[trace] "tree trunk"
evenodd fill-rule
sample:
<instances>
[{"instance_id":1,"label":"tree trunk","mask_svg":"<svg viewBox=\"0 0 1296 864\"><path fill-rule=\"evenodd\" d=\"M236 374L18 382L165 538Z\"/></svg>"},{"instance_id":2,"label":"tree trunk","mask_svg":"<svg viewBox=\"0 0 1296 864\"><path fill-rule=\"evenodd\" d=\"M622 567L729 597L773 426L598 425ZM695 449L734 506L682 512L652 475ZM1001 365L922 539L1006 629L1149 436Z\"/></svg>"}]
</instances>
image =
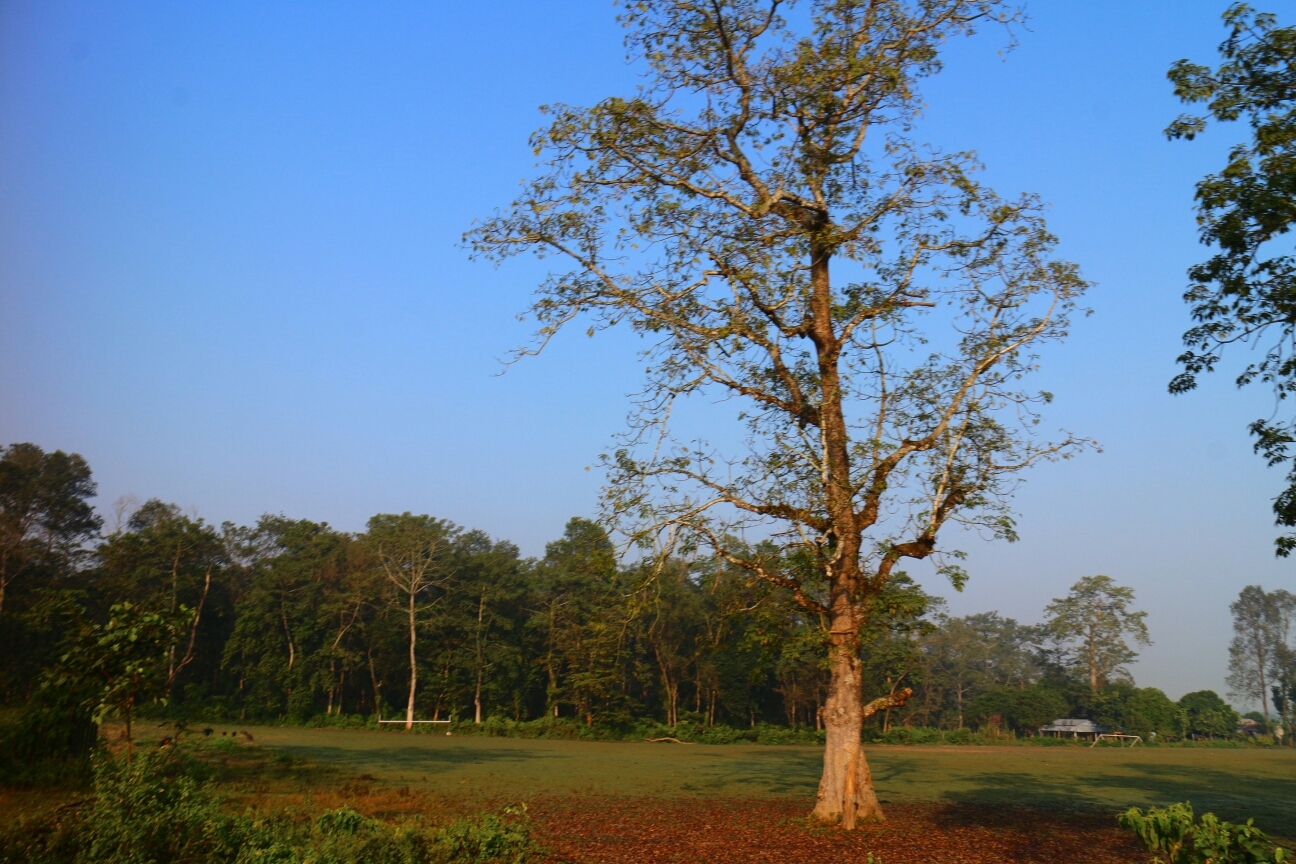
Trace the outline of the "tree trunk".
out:
<instances>
[{"instance_id":1,"label":"tree trunk","mask_svg":"<svg viewBox=\"0 0 1296 864\"><path fill-rule=\"evenodd\" d=\"M377 719L381 720L381 709L380 686L377 679L372 657L371 646L366 649L374 701L374 712L377 716Z\"/></svg>"},{"instance_id":2,"label":"tree trunk","mask_svg":"<svg viewBox=\"0 0 1296 864\"><path fill-rule=\"evenodd\" d=\"M1089 675L1091 687L1091 692L1097 692L1099 675L1097 656L1097 640L1095 635L1091 632L1088 642L1089 666Z\"/></svg>"},{"instance_id":3,"label":"tree trunk","mask_svg":"<svg viewBox=\"0 0 1296 864\"><path fill-rule=\"evenodd\" d=\"M485 593L484 589L480 599L476 635L476 682L474 698L475 714L475 724L480 724L482 720L482 708L481 695L482 689L483 667L482 622L483 623Z\"/></svg>"},{"instance_id":4,"label":"tree trunk","mask_svg":"<svg viewBox=\"0 0 1296 864\"><path fill-rule=\"evenodd\" d=\"M409 692L406 715L406 730L412 730L414 714L417 680L416 655L416 623L415 594L411 591L409 595L409 630L410 640L409 649L410 675Z\"/></svg>"},{"instance_id":5,"label":"tree trunk","mask_svg":"<svg viewBox=\"0 0 1296 864\"><path fill-rule=\"evenodd\" d=\"M871 774L860 742L863 716L861 681L862 664L856 653L852 630L849 638L834 635L831 681L825 711L826 745L824 755L824 770L818 792L817 802L812 815L820 820L840 823L848 830L853 828L857 820L881 822L884 817L872 785ZM835 620L834 631L840 631Z\"/></svg>"},{"instance_id":6,"label":"tree trunk","mask_svg":"<svg viewBox=\"0 0 1296 864\"><path fill-rule=\"evenodd\" d=\"M1263 645L1257 644L1257 666L1259 678L1263 712L1265 720L1265 731L1268 732L1269 722L1269 713L1267 697L1268 695L1268 689L1265 675L1266 663L1265 651Z\"/></svg>"}]
</instances>

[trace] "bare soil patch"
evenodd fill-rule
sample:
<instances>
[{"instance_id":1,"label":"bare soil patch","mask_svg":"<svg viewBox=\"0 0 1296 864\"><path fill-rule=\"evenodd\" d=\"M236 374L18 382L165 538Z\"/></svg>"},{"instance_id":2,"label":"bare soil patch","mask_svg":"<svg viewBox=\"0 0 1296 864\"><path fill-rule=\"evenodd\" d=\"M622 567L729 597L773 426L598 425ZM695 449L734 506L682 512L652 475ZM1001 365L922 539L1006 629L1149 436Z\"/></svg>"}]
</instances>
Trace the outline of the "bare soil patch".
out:
<instances>
[{"instance_id":1,"label":"bare soil patch","mask_svg":"<svg viewBox=\"0 0 1296 864\"><path fill-rule=\"evenodd\" d=\"M711 803L694 799L596 798L577 800L569 797L539 801L533 806L538 838L556 860L573 864L655 864L659 862L707 862L711 864L863 864L871 853L874 864L973 864L1009 862L1024 864L1082 861L1088 864L1132 864L1148 857L1132 836L1116 827L1115 813L969 804L890 804L887 822L849 833L807 821L808 802L765 798Z\"/></svg>"}]
</instances>

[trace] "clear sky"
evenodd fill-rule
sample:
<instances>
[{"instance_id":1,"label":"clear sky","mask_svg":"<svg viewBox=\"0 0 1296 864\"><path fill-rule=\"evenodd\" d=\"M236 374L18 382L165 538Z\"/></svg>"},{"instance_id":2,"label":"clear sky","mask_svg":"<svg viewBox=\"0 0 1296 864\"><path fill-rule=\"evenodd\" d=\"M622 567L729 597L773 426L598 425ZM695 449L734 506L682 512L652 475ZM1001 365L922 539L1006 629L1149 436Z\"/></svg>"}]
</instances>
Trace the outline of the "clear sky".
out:
<instances>
[{"instance_id":1,"label":"clear sky","mask_svg":"<svg viewBox=\"0 0 1296 864\"><path fill-rule=\"evenodd\" d=\"M545 102L591 103L635 86L608 1L216 3L0 0L0 442L27 441L84 454L95 471L105 512L120 495L173 500L212 521L250 522L267 510L358 530L374 512L425 511L518 543L525 554L539 554L572 514L593 514L601 476L590 470L623 420L641 369L628 336L566 334L544 355L498 376L500 358L529 333L514 317L545 270L525 261L497 270L469 262L456 241L473 220L508 202L535 161L525 142ZM1235 128L1191 144L1167 142L1160 132L1179 110L1163 74L1176 58L1213 59L1225 0L1035 1L1018 49L1001 57L998 34L951 45L946 72L926 86L929 108L919 135L946 148L978 150L1000 193L1040 192L1065 253L1099 284L1070 342L1046 355L1045 383L1058 396L1048 421L1100 440L1105 452L1035 471L1018 499L1022 542L1003 546L963 538L973 580L962 596L928 578L957 614L993 609L1031 623L1080 576L1102 572L1136 589L1156 643L1133 668L1138 681L1170 693L1225 686L1230 602L1247 583L1296 590L1295 563L1274 560L1269 502L1282 480L1251 454L1245 425L1272 408L1263 391L1237 392L1222 374L1188 397L1165 393L1188 317L1181 299L1185 268L1205 254L1196 241L1191 201L1193 182L1219 165Z\"/></svg>"}]
</instances>

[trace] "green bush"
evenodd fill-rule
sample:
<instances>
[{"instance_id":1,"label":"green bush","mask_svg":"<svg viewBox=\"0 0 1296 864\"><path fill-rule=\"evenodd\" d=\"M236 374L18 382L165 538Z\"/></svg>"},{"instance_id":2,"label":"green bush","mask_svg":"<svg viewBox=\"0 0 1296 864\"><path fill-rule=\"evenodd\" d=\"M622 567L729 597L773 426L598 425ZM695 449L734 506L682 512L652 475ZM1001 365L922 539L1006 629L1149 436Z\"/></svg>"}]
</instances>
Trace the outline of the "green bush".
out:
<instances>
[{"instance_id":1,"label":"green bush","mask_svg":"<svg viewBox=\"0 0 1296 864\"><path fill-rule=\"evenodd\" d=\"M225 813L201 763L160 750L141 750L131 756L97 757L94 768L95 798L84 811L55 811L41 820L18 822L0 836L0 864L228 864L488 864L522 864L532 849L526 808L454 822L435 831L418 821L394 826L373 820L346 806L307 821L287 814L261 817Z\"/></svg>"},{"instance_id":2,"label":"green bush","mask_svg":"<svg viewBox=\"0 0 1296 864\"><path fill-rule=\"evenodd\" d=\"M100 864L139 864L156 861L229 860L237 848L237 832L231 821L223 816L207 785L202 765L191 760L175 758L163 751L140 750L132 756L102 757L95 760L95 801L86 819L80 860Z\"/></svg>"},{"instance_id":3,"label":"green bush","mask_svg":"<svg viewBox=\"0 0 1296 864\"><path fill-rule=\"evenodd\" d=\"M1186 802L1163 808L1150 808L1146 813L1134 807L1117 817L1119 824L1135 833L1160 864L1289 864L1293 859L1287 851L1274 845L1249 819L1244 826L1222 821L1209 812L1202 816L1200 822L1195 822L1191 804Z\"/></svg>"},{"instance_id":4,"label":"green bush","mask_svg":"<svg viewBox=\"0 0 1296 864\"><path fill-rule=\"evenodd\" d=\"M62 702L50 694L41 693L19 709L0 712L0 782L10 786L81 784L89 782L91 775L90 756L98 739L98 728L90 719L88 712Z\"/></svg>"},{"instance_id":5,"label":"green bush","mask_svg":"<svg viewBox=\"0 0 1296 864\"><path fill-rule=\"evenodd\" d=\"M448 862L499 862L503 864L520 864L525 861L531 848L529 825L524 808L506 808L505 814L514 818L504 819L490 813L474 819L459 820L438 831L434 838L437 851Z\"/></svg>"}]
</instances>

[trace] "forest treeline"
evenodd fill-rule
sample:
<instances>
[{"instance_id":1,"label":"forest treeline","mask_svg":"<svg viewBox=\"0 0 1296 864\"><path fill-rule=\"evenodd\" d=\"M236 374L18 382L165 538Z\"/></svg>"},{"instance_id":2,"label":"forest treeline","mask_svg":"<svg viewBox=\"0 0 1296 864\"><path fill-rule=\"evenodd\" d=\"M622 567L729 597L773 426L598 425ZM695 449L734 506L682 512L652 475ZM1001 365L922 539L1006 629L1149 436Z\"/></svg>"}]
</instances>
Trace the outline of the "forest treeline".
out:
<instances>
[{"instance_id":1,"label":"forest treeline","mask_svg":"<svg viewBox=\"0 0 1296 864\"><path fill-rule=\"evenodd\" d=\"M751 727L769 723L817 730L829 682L824 622L788 610L773 587L713 558L621 564L606 530L591 520L575 517L537 560L523 557L512 543L428 515L376 514L362 533L341 532L324 523L267 515L251 526L213 525L173 504L152 500L122 514L107 531L88 501L96 492L89 466L78 456L18 443L0 452L0 573L0 635L7 660L0 667L0 694L11 707L51 693L97 704L97 718L140 714L214 720L307 722L351 716L430 719L537 721L615 730L649 721L667 725ZM1232 735L1237 715L1212 692L1191 694L1176 704L1155 688L1136 688L1122 666L1135 656L1123 637L1147 641L1131 592L1105 577L1090 577L1047 609L1045 625L1028 626L993 612L957 617L908 577L898 574L878 598L863 643L865 693L876 697L912 688L909 700L870 719L878 731L905 726L1031 732L1058 716L1086 717L1145 736ZM1123 616L1095 642L1084 642L1087 610L1105 603Z\"/></svg>"}]
</instances>

